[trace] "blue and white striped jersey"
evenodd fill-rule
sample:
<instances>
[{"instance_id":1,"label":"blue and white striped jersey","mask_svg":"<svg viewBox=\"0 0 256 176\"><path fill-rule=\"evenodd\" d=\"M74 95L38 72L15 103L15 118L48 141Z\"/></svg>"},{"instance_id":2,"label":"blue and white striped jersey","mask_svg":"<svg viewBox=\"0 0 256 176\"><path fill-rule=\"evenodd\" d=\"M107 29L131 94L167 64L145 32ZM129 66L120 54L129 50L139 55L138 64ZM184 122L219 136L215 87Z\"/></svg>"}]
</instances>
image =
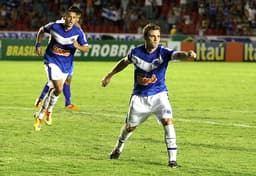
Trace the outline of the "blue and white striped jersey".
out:
<instances>
[{"instance_id":1,"label":"blue and white striped jersey","mask_svg":"<svg viewBox=\"0 0 256 176\"><path fill-rule=\"evenodd\" d=\"M168 63L172 58L172 56L175 50L172 50L161 45L159 45L157 49L152 53L148 53L146 50L144 45L142 45L132 49L130 53L128 53L128 60L134 64L134 82L133 95L146 96L154 95L160 92L167 91L167 89L165 83L165 76Z\"/></svg>"},{"instance_id":2,"label":"blue and white striped jersey","mask_svg":"<svg viewBox=\"0 0 256 176\"><path fill-rule=\"evenodd\" d=\"M67 73L71 72L73 59L74 59L74 56L76 49L73 44L73 40L77 40L80 45L84 46L88 45L88 42L83 31L78 26L74 25L71 30L65 31L63 22L52 22L44 26L44 32L49 33L51 37L50 41L47 47L44 59L45 64L52 63L53 63L59 66L63 73Z\"/></svg>"}]
</instances>

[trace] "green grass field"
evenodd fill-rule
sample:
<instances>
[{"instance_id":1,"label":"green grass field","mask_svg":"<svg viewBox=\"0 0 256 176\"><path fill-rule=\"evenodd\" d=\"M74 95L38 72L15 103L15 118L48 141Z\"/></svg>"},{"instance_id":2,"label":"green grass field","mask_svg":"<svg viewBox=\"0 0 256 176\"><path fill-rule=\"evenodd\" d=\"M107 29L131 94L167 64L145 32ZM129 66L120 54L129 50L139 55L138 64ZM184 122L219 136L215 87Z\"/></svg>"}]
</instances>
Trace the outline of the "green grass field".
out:
<instances>
[{"instance_id":1,"label":"green grass field","mask_svg":"<svg viewBox=\"0 0 256 176\"><path fill-rule=\"evenodd\" d=\"M42 62L22 62L0 61L0 176L47 176L58 175L63 176L67 175L96 176L164 176L168 175L177 176L256 176L256 170L255 162L256 158L256 67L255 63L228 63L178 62L170 63L166 79L174 115L178 149L178 163L183 167L176 169L167 168L167 157L162 126L158 124L153 116L137 129L126 144L125 149L119 160L115 161L110 160L108 155L115 143L121 127L124 121L133 84L133 67L129 66L126 70L113 77L111 84L105 88L101 87L100 82L103 76L114 66L115 62L75 62L75 71L72 86L73 103L81 107L81 111L69 111L64 108L64 98L62 94L54 110L52 126L43 125L42 130L36 133L33 129L33 114L36 110L32 105L39 94L46 78Z\"/></svg>"}]
</instances>

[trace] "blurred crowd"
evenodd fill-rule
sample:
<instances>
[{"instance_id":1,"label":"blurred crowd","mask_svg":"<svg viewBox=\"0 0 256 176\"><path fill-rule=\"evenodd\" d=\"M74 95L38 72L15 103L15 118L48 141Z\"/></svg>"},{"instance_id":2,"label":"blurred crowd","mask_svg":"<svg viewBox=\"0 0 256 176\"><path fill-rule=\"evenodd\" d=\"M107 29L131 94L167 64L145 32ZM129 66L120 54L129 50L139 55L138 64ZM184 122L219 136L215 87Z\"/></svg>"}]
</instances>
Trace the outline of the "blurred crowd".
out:
<instances>
[{"instance_id":1,"label":"blurred crowd","mask_svg":"<svg viewBox=\"0 0 256 176\"><path fill-rule=\"evenodd\" d=\"M68 7L72 5L77 6L83 10L82 18L80 23L86 32L124 33L140 33L144 25L149 22L154 22L160 25L163 34L183 34L206 35L226 35L251 36L256 34L256 0L1 0L0 9L0 30L19 31L37 31L39 27L47 23L61 18Z\"/></svg>"}]
</instances>

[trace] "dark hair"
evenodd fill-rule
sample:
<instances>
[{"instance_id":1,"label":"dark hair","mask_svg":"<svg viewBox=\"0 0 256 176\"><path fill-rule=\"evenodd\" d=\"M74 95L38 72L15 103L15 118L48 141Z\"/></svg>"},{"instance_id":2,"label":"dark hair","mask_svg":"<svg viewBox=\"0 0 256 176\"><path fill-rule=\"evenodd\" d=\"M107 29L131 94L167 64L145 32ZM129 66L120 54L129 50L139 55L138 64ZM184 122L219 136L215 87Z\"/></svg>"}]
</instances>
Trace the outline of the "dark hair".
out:
<instances>
[{"instance_id":1,"label":"dark hair","mask_svg":"<svg viewBox=\"0 0 256 176\"><path fill-rule=\"evenodd\" d=\"M77 15L81 15L82 13L82 11L80 10L81 9L76 6L72 6L68 8L67 12L73 12L77 14Z\"/></svg>"},{"instance_id":2,"label":"dark hair","mask_svg":"<svg viewBox=\"0 0 256 176\"><path fill-rule=\"evenodd\" d=\"M148 23L143 29L143 36L146 37L147 36L149 31L152 30L159 30L160 32L160 26L153 23Z\"/></svg>"}]
</instances>

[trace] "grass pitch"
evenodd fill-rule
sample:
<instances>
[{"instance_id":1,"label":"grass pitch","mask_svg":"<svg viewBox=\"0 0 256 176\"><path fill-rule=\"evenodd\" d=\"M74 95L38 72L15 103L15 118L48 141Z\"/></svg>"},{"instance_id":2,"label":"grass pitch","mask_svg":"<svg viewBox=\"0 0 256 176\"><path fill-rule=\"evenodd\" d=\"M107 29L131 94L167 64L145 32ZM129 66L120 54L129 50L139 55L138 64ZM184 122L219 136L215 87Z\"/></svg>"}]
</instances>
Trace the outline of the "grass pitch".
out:
<instances>
[{"instance_id":1,"label":"grass pitch","mask_svg":"<svg viewBox=\"0 0 256 176\"><path fill-rule=\"evenodd\" d=\"M157 123L153 116L137 129L126 144L124 151L117 162L110 160L108 155L115 143L121 127L124 121L133 84L133 67L131 66L113 77L111 84L105 88L101 87L100 82L103 76L114 66L116 62L75 62L75 71L72 83L72 97L73 103L81 107L81 111L70 111L64 108L64 99L62 94L53 112L53 125L48 127L44 124L40 132L34 132L33 127L33 114L36 110L32 105L39 94L46 80L42 62L26 62L0 61L0 156L0 176L7 176L11 175L18 176L22 175L31 176L67 175L110 176L144 176L154 175L191 176L256 176L256 168L255 164L256 156L256 103L255 99L256 95L256 63L226 63L180 62L170 63L166 79L174 115L178 149L178 163L183 167L176 169L167 168L167 157L162 126Z\"/></svg>"}]
</instances>

